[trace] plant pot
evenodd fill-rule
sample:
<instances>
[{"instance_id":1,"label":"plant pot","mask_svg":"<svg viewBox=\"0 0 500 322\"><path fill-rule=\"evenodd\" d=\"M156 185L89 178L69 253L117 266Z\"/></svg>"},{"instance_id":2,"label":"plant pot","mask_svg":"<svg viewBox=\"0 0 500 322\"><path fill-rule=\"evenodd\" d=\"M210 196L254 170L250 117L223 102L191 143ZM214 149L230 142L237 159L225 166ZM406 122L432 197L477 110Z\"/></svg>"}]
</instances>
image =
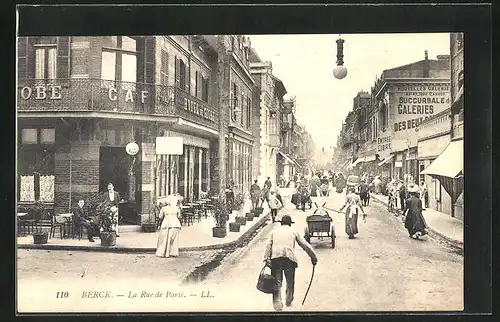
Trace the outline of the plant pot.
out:
<instances>
[{"instance_id":1,"label":"plant pot","mask_svg":"<svg viewBox=\"0 0 500 322\"><path fill-rule=\"evenodd\" d=\"M212 229L213 233L213 237L220 238L225 238L227 235L227 231L226 227L213 227Z\"/></svg>"},{"instance_id":2,"label":"plant pot","mask_svg":"<svg viewBox=\"0 0 500 322\"><path fill-rule=\"evenodd\" d=\"M263 213L263 208L261 207L256 207L255 209L255 213L260 215L261 214Z\"/></svg>"},{"instance_id":3,"label":"plant pot","mask_svg":"<svg viewBox=\"0 0 500 322\"><path fill-rule=\"evenodd\" d=\"M156 232L156 228L157 228L156 224L152 223L143 223L141 227L143 232L150 233Z\"/></svg>"},{"instance_id":4,"label":"plant pot","mask_svg":"<svg viewBox=\"0 0 500 322\"><path fill-rule=\"evenodd\" d=\"M245 217L236 217L235 220L236 223L238 223L243 226L246 225L247 218Z\"/></svg>"},{"instance_id":5,"label":"plant pot","mask_svg":"<svg viewBox=\"0 0 500 322\"><path fill-rule=\"evenodd\" d=\"M115 246L116 244L116 232L101 232L100 235L101 242L101 246L109 247L110 246Z\"/></svg>"},{"instance_id":6,"label":"plant pot","mask_svg":"<svg viewBox=\"0 0 500 322\"><path fill-rule=\"evenodd\" d=\"M247 221L253 221L254 217L254 213L250 212L251 213L246 213L246 217Z\"/></svg>"},{"instance_id":7,"label":"plant pot","mask_svg":"<svg viewBox=\"0 0 500 322\"><path fill-rule=\"evenodd\" d=\"M252 213L254 217L259 217L260 215L260 213L254 209L250 212Z\"/></svg>"},{"instance_id":8,"label":"plant pot","mask_svg":"<svg viewBox=\"0 0 500 322\"><path fill-rule=\"evenodd\" d=\"M35 233L33 234L33 238L34 244L46 244L48 241L48 233L44 232L40 232L42 233Z\"/></svg>"},{"instance_id":9,"label":"plant pot","mask_svg":"<svg viewBox=\"0 0 500 322\"><path fill-rule=\"evenodd\" d=\"M240 227L241 225L239 223L235 222L231 223L229 223L229 231L232 232L238 232L240 231Z\"/></svg>"}]
</instances>

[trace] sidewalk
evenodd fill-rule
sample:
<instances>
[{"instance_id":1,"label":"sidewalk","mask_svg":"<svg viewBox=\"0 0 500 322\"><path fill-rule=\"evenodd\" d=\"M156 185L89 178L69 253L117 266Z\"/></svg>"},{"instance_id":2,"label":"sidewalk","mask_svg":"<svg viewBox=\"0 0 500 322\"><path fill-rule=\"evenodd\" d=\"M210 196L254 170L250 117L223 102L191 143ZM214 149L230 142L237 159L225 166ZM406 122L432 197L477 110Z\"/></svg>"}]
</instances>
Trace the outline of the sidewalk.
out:
<instances>
[{"instance_id":1,"label":"sidewalk","mask_svg":"<svg viewBox=\"0 0 500 322\"><path fill-rule=\"evenodd\" d=\"M428 208L423 211L423 215L425 219L428 226L429 231L435 234L451 243L455 246L463 249L463 222L446 214L437 211L429 208ZM388 204L388 197L380 194L371 194L371 198L375 199L386 205Z\"/></svg>"},{"instance_id":2,"label":"sidewalk","mask_svg":"<svg viewBox=\"0 0 500 322\"><path fill-rule=\"evenodd\" d=\"M147 233L137 231L119 232L120 237L116 238L116 246L110 247L102 247L98 238L93 244L87 240L85 233L81 240L75 239L60 239L57 231L55 237L49 239L48 243L43 245L33 245L33 236L18 237L17 242L18 248L45 249L78 250L105 251L115 252L119 251L124 252L146 252L148 253L156 251L158 232L154 233ZM212 232L215 222L213 217L202 218L200 222L196 222L190 226L182 226L179 238L179 243L180 251L187 251L213 249L223 248L239 242L244 239L266 222L269 216L269 210L265 204L263 213L259 217L255 217L253 221L247 221L246 225L241 227L239 232L229 232L229 222L234 222L235 212L232 213L227 223L227 236L224 238L216 238L212 236ZM250 211L251 204L250 200L246 200L242 213L246 213Z\"/></svg>"}]
</instances>

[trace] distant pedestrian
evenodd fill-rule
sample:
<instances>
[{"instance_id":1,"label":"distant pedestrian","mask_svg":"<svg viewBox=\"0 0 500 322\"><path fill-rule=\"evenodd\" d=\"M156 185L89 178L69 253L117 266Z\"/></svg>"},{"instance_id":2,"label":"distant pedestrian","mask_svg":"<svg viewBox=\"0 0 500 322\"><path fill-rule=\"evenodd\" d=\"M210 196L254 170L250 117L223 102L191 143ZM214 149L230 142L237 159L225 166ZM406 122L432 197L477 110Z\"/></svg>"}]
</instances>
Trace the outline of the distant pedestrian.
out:
<instances>
[{"instance_id":1,"label":"distant pedestrian","mask_svg":"<svg viewBox=\"0 0 500 322\"><path fill-rule=\"evenodd\" d=\"M425 210L428 206L428 191L427 186L424 180L421 180L420 187L419 186L420 192L420 198L422 201L423 207Z\"/></svg>"},{"instance_id":2,"label":"distant pedestrian","mask_svg":"<svg viewBox=\"0 0 500 322\"><path fill-rule=\"evenodd\" d=\"M266 180L264 185L269 189L271 189L272 185L270 178L271 177L267 177L267 180Z\"/></svg>"},{"instance_id":3,"label":"distant pedestrian","mask_svg":"<svg viewBox=\"0 0 500 322\"><path fill-rule=\"evenodd\" d=\"M177 257L179 254L179 233L181 229L181 224L179 220L181 216L180 209L178 206L178 200L174 198L168 198L160 210L159 217L162 221L155 255L158 257Z\"/></svg>"},{"instance_id":4,"label":"distant pedestrian","mask_svg":"<svg viewBox=\"0 0 500 322\"><path fill-rule=\"evenodd\" d=\"M406 189L405 184L401 184L401 186L399 188L399 194L401 210L402 212L405 208L405 201L407 196L406 195Z\"/></svg>"},{"instance_id":5,"label":"distant pedestrian","mask_svg":"<svg viewBox=\"0 0 500 322\"><path fill-rule=\"evenodd\" d=\"M421 236L426 235L426 231L427 225L424 218L422 214L422 202L418 195L418 188L416 185L412 185L407 188L410 196L406 202L406 204L404 212L406 212L405 227L408 231L410 237L418 239Z\"/></svg>"},{"instance_id":6,"label":"distant pedestrian","mask_svg":"<svg viewBox=\"0 0 500 322\"><path fill-rule=\"evenodd\" d=\"M364 219L366 216L362 204L360 197L355 192L355 188L350 186L349 191L344 204L339 211L341 211L346 207L345 220L345 231L349 238L349 239L353 239L358 232L358 224L357 226L359 212L362 212Z\"/></svg>"},{"instance_id":7,"label":"distant pedestrian","mask_svg":"<svg viewBox=\"0 0 500 322\"><path fill-rule=\"evenodd\" d=\"M272 221L274 224L278 209L282 207L282 204L277 197L274 191L271 191L270 196L268 202L271 212Z\"/></svg>"},{"instance_id":8,"label":"distant pedestrian","mask_svg":"<svg viewBox=\"0 0 500 322\"><path fill-rule=\"evenodd\" d=\"M317 256L310 244L294 229L290 225L294 223L289 215L284 215L281 220L281 226L275 228L271 233L268 239L264 256L264 260L271 269L271 273L277 280L278 284L278 288L273 294L273 306L276 311L282 311L283 305L281 294L281 289L283 282L283 272L286 280L286 296L285 305L291 307L294 297L295 270L299 266L295 252L295 244L298 244L309 256L313 265L317 265Z\"/></svg>"},{"instance_id":9,"label":"distant pedestrian","mask_svg":"<svg viewBox=\"0 0 500 322\"><path fill-rule=\"evenodd\" d=\"M250 188L250 193L252 202L252 206L254 209L258 207L259 206L259 202L261 190L258 184L256 183L259 181L255 180L254 181Z\"/></svg>"}]
</instances>

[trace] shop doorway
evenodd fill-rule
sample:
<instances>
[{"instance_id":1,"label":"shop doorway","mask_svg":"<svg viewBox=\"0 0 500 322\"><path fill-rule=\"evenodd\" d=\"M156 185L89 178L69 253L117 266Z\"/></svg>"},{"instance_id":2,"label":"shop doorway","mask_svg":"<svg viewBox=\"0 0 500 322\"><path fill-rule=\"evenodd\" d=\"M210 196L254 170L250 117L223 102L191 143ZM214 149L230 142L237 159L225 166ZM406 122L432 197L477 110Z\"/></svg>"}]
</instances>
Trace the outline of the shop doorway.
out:
<instances>
[{"instance_id":1,"label":"shop doorway","mask_svg":"<svg viewBox=\"0 0 500 322\"><path fill-rule=\"evenodd\" d=\"M123 147L100 147L99 170L99 191L103 192L107 190L107 185L109 182L113 183L115 191L119 193L121 198L125 200L129 199L128 192L129 194L129 178L130 156L128 155Z\"/></svg>"},{"instance_id":2,"label":"shop doorway","mask_svg":"<svg viewBox=\"0 0 500 322\"><path fill-rule=\"evenodd\" d=\"M119 192L120 198L125 201L119 204L119 210L120 216L119 225L134 225L139 223L139 218L137 212L137 203L134 196L129 196L130 190L130 178L129 174L132 158L123 147L100 147L99 172L99 191L103 192L107 191L107 186L109 182L113 183L115 191Z\"/></svg>"}]
</instances>

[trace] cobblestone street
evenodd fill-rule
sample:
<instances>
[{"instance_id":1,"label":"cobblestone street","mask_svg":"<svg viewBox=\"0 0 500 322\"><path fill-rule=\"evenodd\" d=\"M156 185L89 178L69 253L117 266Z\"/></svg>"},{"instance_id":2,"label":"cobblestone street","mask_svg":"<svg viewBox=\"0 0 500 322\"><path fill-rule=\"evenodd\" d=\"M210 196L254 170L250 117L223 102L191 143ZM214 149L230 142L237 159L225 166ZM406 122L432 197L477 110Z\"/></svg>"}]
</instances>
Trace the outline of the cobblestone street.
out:
<instances>
[{"instance_id":1,"label":"cobblestone street","mask_svg":"<svg viewBox=\"0 0 500 322\"><path fill-rule=\"evenodd\" d=\"M350 241L344 232L343 214L331 212L336 228L337 235L336 248L332 249L328 237L322 241L312 237L311 242L319 258L310 292L304 305L301 304L310 279L312 266L306 254L296 245L299 265L296 272L295 299L291 311L360 311L463 310L463 257L457 254L428 237L424 240L416 240L409 238L400 218L389 214L380 204L372 202L366 209L368 216L366 224L361 219L358 224L360 232L356 239ZM232 303L231 307L220 308L224 310L249 311L273 311L271 296L258 291L255 286L262 263L266 239L271 230L267 228L258 237L249 248L227 259L204 283L225 290L233 296L247 299ZM295 227L302 233L306 217L311 211L301 212L288 205ZM327 207L338 209L345 195L334 194L328 198Z\"/></svg>"}]
</instances>

